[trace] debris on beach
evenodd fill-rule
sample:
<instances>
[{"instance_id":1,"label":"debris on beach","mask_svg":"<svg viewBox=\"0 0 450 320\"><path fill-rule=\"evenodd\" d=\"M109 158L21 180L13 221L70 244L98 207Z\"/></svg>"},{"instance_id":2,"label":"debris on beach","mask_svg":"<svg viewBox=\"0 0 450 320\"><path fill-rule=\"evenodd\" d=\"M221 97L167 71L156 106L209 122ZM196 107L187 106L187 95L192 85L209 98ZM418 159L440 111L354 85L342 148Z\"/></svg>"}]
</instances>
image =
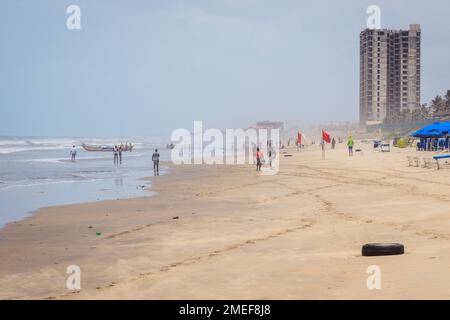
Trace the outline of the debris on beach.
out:
<instances>
[{"instance_id":1,"label":"debris on beach","mask_svg":"<svg viewBox=\"0 0 450 320\"><path fill-rule=\"evenodd\" d=\"M403 255L404 253L404 245L397 243L372 243L368 244L365 244L362 248L362 256L380 256L399 255Z\"/></svg>"},{"instance_id":2,"label":"debris on beach","mask_svg":"<svg viewBox=\"0 0 450 320\"><path fill-rule=\"evenodd\" d=\"M171 219L177 220L175 219L179 219L179 216L176 216Z\"/></svg>"}]
</instances>

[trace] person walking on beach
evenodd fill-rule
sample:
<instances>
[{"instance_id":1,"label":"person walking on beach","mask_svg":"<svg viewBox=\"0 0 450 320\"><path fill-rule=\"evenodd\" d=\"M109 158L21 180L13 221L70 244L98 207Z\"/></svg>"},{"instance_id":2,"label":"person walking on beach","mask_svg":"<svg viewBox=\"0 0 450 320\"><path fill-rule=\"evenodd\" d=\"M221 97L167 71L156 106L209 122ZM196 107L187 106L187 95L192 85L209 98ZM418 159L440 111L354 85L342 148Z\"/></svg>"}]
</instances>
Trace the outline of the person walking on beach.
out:
<instances>
[{"instance_id":1,"label":"person walking on beach","mask_svg":"<svg viewBox=\"0 0 450 320\"><path fill-rule=\"evenodd\" d=\"M118 145L114 146L114 164L117 165L118 163L118 148L117 146Z\"/></svg>"},{"instance_id":2,"label":"person walking on beach","mask_svg":"<svg viewBox=\"0 0 450 320\"><path fill-rule=\"evenodd\" d=\"M349 156L353 156L353 152L354 142L352 135L351 137L350 135L347 143L349 154Z\"/></svg>"},{"instance_id":3,"label":"person walking on beach","mask_svg":"<svg viewBox=\"0 0 450 320\"><path fill-rule=\"evenodd\" d=\"M256 159L256 148L257 150L256 144L252 143L252 147L253 163L254 163Z\"/></svg>"},{"instance_id":4,"label":"person walking on beach","mask_svg":"<svg viewBox=\"0 0 450 320\"><path fill-rule=\"evenodd\" d=\"M268 153L269 161L269 166L272 167L272 158L273 154L272 149L273 148L269 149Z\"/></svg>"},{"instance_id":5,"label":"person walking on beach","mask_svg":"<svg viewBox=\"0 0 450 320\"><path fill-rule=\"evenodd\" d=\"M323 138L322 137L320 144L322 152L322 159L325 159L325 142Z\"/></svg>"},{"instance_id":6,"label":"person walking on beach","mask_svg":"<svg viewBox=\"0 0 450 320\"><path fill-rule=\"evenodd\" d=\"M336 141L334 137L333 136L332 143L332 149L334 150L335 149Z\"/></svg>"},{"instance_id":7,"label":"person walking on beach","mask_svg":"<svg viewBox=\"0 0 450 320\"><path fill-rule=\"evenodd\" d=\"M119 161L121 165L122 163L122 155L123 147L122 143L119 147L118 151Z\"/></svg>"},{"instance_id":8,"label":"person walking on beach","mask_svg":"<svg viewBox=\"0 0 450 320\"><path fill-rule=\"evenodd\" d=\"M256 155L256 160L257 162L256 167L256 171L261 171L262 162L261 162L263 155L259 148L257 148Z\"/></svg>"},{"instance_id":9,"label":"person walking on beach","mask_svg":"<svg viewBox=\"0 0 450 320\"><path fill-rule=\"evenodd\" d=\"M297 145L297 152L299 152L301 150L302 146L302 135L300 131L297 134L296 147Z\"/></svg>"},{"instance_id":10,"label":"person walking on beach","mask_svg":"<svg viewBox=\"0 0 450 320\"><path fill-rule=\"evenodd\" d=\"M155 176L159 176L159 164L160 154L159 154L157 149L155 149L155 151L152 156L153 165L154 175Z\"/></svg>"},{"instance_id":11,"label":"person walking on beach","mask_svg":"<svg viewBox=\"0 0 450 320\"><path fill-rule=\"evenodd\" d=\"M76 149L75 145L73 145L71 150L70 153L71 157L71 161L74 162L76 161Z\"/></svg>"}]
</instances>

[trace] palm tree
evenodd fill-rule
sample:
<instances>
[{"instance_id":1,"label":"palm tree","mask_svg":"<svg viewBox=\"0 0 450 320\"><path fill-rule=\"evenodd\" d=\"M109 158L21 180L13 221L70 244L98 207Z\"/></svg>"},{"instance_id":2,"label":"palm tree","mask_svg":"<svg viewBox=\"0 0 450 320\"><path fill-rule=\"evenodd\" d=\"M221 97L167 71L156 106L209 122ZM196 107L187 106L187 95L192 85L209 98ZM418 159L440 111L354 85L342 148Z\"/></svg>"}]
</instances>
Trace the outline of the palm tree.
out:
<instances>
[{"instance_id":1,"label":"palm tree","mask_svg":"<svg viewBox=\"0 0 450 320\"><path fill-rule=\"evenodd\" d=\"M450 115L450 90L447 90L447 91L444 97L445 101L444 100L445 107L445 111L446 115Z\"/></svg>"},{"instance_id":2,"label":"palm tree","mask_svg":"<svg viewBox=\"0 0 450 320\"><path fill-rule=\"evenodd\" d=\"M427 120L431 117L431 112L430 108L429 108L427 103L423 104L422 104L418 110L419 110L419 118L416 120L422 120L420 121Z\"/></svg>"},{"instance_id":3,"label":"palm tree","mask_svg":"<svg viewBox=\"0 0 450 320\"><path fill-rule=\"evenodd\" d=\"M420 121L422 117L421 110L422 109L418 108L412 111L412 120L416 121Z\"/></svg>"},{"instance_id":4,"label":"palm tree","mask_svg":"<svg viewBox=\"0 0 450 320\"><path fill-rule=\"evenodd\" d=\"M435 99L433 99L431 103L431 107L433 111L434 116L442 116L445 112L445 100L441 97L443 96L438 95Z\"/></svg>"}]
</instances>

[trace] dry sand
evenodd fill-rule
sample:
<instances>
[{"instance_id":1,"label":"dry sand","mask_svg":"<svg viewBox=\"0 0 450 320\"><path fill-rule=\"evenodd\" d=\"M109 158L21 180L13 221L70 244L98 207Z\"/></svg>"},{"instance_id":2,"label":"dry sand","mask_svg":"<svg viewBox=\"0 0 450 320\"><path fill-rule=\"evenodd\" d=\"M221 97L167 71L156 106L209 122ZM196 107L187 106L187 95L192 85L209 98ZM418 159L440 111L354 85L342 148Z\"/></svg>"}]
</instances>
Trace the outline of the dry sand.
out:
<instances>
[{"instance_id":1,"label":"dry sand","mask_svg":"<svg viewBox=\"0 0 450 320\"><path fill-rule=\"evenodd\" d=\"M281 159L280 173L275 176L259 176L251 166L185 166L173 168L170 175L151 179L158 196L41 209L25 220L10 224L0 231L0 298L95 299L394 299L450 299L450 169L440 170L408 167L407 155L432 156L409 149L395 149L390 153L373 152L370 145L364 145L364 154L349 158L342 144L338 150L327 151L326 160L322 160L319 149L298 153L293 149L288 151L294 157ZM361 246L369 242L402 242L406 248L406 255L368 258L360 255ZM82 272L82 291L70 293L65 285L68 265L79 265ZM382 290L367 290L367 267L376 264L381 268Z\"/></svg>"}]
</instances>

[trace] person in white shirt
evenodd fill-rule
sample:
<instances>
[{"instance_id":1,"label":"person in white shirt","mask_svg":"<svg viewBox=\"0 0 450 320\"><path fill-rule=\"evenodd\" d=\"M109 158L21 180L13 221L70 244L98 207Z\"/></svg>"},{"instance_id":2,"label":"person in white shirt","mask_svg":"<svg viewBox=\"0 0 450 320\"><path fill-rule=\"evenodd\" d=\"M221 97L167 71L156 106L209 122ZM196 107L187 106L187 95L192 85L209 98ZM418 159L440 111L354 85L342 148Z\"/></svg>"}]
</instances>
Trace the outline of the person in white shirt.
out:
<instances>
[{"instance_id":1,"label":"person in white shirt","mask_svg":"<svg viewBox=\"0 0 450 320\"><path fill-rule=\"evenodd\" d=\"M118 165L119 163L119 157L118 159L119 150L117 146L118 145L114 146L114 165Z\"/></svg>"},{"instance_id":2,"label":"person in white shirt","mask_svg":"<svg viewBox=\"0 0 450 320\"><path fill-rule=\"evenodd\" d=\"M76 158L76 149L75 145L73 145L71 151L70 150L71 160L73 162L75 162Z\"/></svg>"}]
</instances>

